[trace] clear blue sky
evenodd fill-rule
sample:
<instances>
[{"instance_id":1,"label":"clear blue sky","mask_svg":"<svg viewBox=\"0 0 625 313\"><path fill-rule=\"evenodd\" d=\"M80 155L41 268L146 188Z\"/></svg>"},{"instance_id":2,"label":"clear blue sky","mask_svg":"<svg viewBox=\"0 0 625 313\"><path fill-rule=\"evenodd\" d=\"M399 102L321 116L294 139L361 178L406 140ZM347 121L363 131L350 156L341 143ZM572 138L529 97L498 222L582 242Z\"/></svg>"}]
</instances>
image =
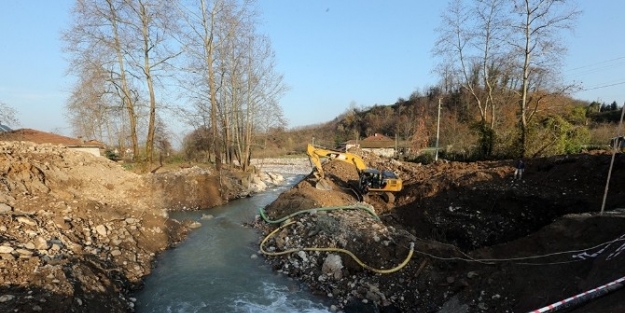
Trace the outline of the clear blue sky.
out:
<instances>
[{"instance_id":1,"label":"clear blue sky","mask_svg":"<svg viewBox=\"0 0 625 313\"><path fill-rule=\"evenodd\" d=\"M260 29L271 38L276 57L278 72L282 73L290 90L282 99L281 103L290 127L326 122L346 111L351 103L364 107L376 104L393 104L399 97L407 98L414 90L421 90L437 82L437 77L431 72L435 65L430 52L437 36L434 30L439 24L439 18L448 1L440 0L340 0L259 0L258 7L262 14L263 24ZM64 114L64 105L69 96L72 79L66 75L67 65L61 49L60 33L71 22L68 16L73 0L3 0L0 17L0 101L18 110L19 127L32 128L69 134L70 130ZM622 15L625 10L625 0L586 1L578 0L582 14L574 33L565 37L570 52L564 57L563 72L567 81L581 81L587 90L573 94L576 98L589 101L596 100L608 103L615 101L620 105L625 101L625 41L622 34Z\"/></svg>"}]
</instances>

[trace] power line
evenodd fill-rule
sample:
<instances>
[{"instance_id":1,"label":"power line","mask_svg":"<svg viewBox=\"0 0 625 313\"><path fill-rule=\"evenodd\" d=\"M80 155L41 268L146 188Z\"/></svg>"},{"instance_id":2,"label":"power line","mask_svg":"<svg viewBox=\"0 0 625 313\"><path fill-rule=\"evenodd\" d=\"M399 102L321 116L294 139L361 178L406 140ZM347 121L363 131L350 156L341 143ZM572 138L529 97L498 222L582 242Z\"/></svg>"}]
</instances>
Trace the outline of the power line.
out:
<instances>
[{"instance_id":1,"label":"power line","mask_svg":"<svg viewBox=\"0 0 625 313\"><path fill-rule=\"evenodd\" d=\"M620 81L622 82L612 83L613 84L600 85L590 88L583 88L582 91L588 91L600 89L606 88L619 85L625 84L625 81Z\"/></svg>"},{"instance_id":2,"label":"power line","mask_svg":"<svg viewBox=\"0 0 625 313\"><path fill-rule=\"evenodd\" d=\"M625 65L625 61L619 63L613 64L609 64L598 67L590 68L584 69L586 70L576 72L571 74L577 75L590 74L600 72L602 72L606 70L612 70L616 68L619 68Z\"/></svg>"},{"instance_id":3,"label":"power line","mask_svg":"<svg viewBox=\"0 0 625 313\"><path fill-rule=\"evenodd\" d=\"M625 60L625 56L621 56L623 57L618 57L613 59L599 62L582 66L566 70L565 71L565 72L569 72L587 68L605 64L615 61L621 60Z\"/></svg>"}]
</instances>

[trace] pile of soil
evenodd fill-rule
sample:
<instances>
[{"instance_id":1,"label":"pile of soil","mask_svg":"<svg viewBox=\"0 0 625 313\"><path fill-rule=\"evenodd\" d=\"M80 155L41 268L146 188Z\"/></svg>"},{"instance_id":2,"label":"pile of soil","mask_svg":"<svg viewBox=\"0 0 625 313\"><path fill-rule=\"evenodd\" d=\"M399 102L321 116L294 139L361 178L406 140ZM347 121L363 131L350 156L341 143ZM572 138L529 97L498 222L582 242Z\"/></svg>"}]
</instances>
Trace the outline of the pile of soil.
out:
<instances>
[{"instance_id":1,"label":"pile of soil","mask_svg":"<svg viewBox=\"0 0 625 313\"><path fill-rule=\"evenodd\" d=\"M155 255L182 240L190 228L199 226L188 221L180 222L169 218L166 209L183 209L206 208L222 204L243 194L239 178L224 171L217 173L198 168L181 169L154 174L138 175L123 169L120 164L84 152L74 151L61 146L23 142L0 142L0 312L133 312L134 302L131 293L141 287L142 279L152 271Z\"/></svg>"},{"instance_id":2,"label":"pile of soil","mask_svg":"<svg viewBox=\"0 0 625 313\"><path fill-rule=\"evenodd\" d=\"M290 217L293 223L279 230L264 242L264 249L273 253L292 249L297 252L266 258L274 269L302 281L315 292L329 297L336 310L350 312L527 312L567 298L625 276L621 265L625 258L621 252L625 245L625 199L625 155L619 154L615 157L605 204L605 213L600 215L612 154L597 152L525 160L526 170L522 180L513 180L514 160L465 163L440 161L429 165L385 160L366 153L362 156L370 167L392 170L404 181L404 189L397 194L395 204L387 204L375 196L366 197L366 204L374 208L380 219L376 220L365 210L322 210ZM357 204L359 200L350 188L357 175L355 166L333 159L324 165L324 171L331 181L332 190L316 190L314 177L310 175L265 208L268 219L273 220L307 209ZM621 290L575 307L566 312L624 312L625 304L621 300L625 293ZM256 225L267 235L278 226L259 219ZM333 251L317 251L309 248L331 248ZM402 264L411 253L411 245L415 247L407 264ZM393 273L383 274L374 272L393 269ZM351 251L358 261L340 250Z\"/></svg>"}]
</instances>

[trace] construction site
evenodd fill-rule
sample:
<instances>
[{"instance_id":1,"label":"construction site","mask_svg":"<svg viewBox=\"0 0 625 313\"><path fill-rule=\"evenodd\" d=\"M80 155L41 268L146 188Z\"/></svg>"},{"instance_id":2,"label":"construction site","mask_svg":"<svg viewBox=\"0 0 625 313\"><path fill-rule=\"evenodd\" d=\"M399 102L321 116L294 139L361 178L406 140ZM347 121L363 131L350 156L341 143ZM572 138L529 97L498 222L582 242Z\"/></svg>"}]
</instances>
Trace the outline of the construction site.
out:
<instances>
[{"instance_id":1,"label":"construction site","mask_svg":"<svg viewBox=\"0 0 625 313\"><path fill-rule=\"evenodd\" d=\"M625 155L602 151L525 160L526 166L522 179L514 179L515 161L449 162L442 160L426 165L383 158L364 152L357 152L369 167L393 172L402 180L403 188L395 194L391 204L386 197L374 194L361 197L354 190L354 182L359 182L359 169L353 164L329 154L322 166L323 184L316 170L261 211L261 216L255 224L264 231L260 247L275 270L303 282L313 292L328 298L334 310L348 312L623 312L622 268L625 233L625 196L623 192Z\"/></svg>"},{"instance_id":2,"label":"construction site","mask_svg":"<svg viewBox=\"0 0 625 313\"><path fill-rule=\"evenodd\" d=\"M523 178L514 180L515 160L468 162L451 162L441 159L428 165L385 158L360 151L355 152L371 171L361 170L353 164L321 150L322 176L313 164L301 180L261 210L253 224L259 231L258 241L249 244L252 251L264 254L265 263L279 274L290 277L306 291L320 296L334 312L602 312L624 312L622 256L625 225L624 155L601 151L554 157L526 159ZM217 206L242 195L242 179L231 173L188 168L141 175L135 174L106 159L57 146L18 142L0 144L0 161L5 173L0 182L0 226L2 241L0 248L0 309L4 312L133 312L135 301L131 294L153 270L155 256L183 239L195 222L169 219L165 210L192 210ZM381 182L363 174L391 172L397 177L381 175Z\"/></svg>"}]
</instances>

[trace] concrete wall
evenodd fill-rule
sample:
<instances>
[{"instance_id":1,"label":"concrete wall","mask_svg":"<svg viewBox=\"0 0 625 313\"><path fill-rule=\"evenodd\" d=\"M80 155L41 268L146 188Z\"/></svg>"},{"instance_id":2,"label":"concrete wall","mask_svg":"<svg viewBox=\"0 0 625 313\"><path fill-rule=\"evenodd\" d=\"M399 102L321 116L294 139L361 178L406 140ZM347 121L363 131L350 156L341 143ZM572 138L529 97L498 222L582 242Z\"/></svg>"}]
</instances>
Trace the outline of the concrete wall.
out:
<instances>
[{"instance_id":1,"label":"concrete wall","mask_svg":"<svg viewBox=\"0 0 625 313\"><path fill-rule=\"evenodd\" d=\"M393 157L395 154L395 150L392 148L362 148L363 151L366 151L371 152L379 156L386 157Z\"/></svg>"},{"instance_id":2,"label":"concrete wall","mask_svg":"<svg viewBox=\"0 0 625 313\"><path fill-rule=\"evenodd\" d=\"M100 151L100 149L96 147L73 147L69 149L71 149L77 151L81 151L90 153L96 156L101 156Z\"/></svg>"}]
</instances>

